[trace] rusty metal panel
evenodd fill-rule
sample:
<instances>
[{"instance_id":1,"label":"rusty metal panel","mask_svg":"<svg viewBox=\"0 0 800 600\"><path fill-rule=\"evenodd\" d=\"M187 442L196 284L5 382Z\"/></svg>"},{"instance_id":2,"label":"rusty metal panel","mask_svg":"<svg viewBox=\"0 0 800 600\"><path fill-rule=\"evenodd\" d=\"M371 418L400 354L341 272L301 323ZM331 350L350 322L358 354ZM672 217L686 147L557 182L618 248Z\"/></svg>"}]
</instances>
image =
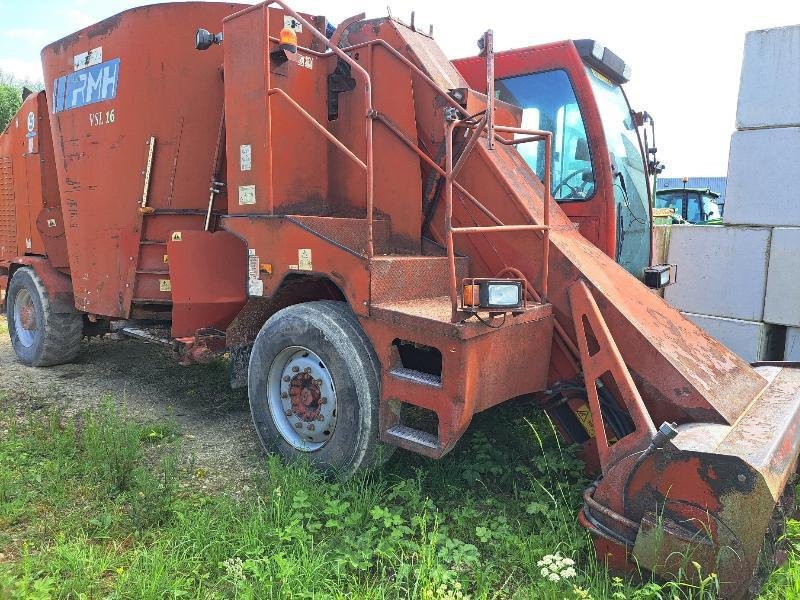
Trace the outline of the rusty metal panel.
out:
<instances>
[{"instance_id":1,"label":"rusty metal panel","mask_svg":"<svg viewBox=\"0 0 800 600\"><path fill-rule=\"evenodd\" d=\"M197 27L220 32L223 18L245 7L236 3L170 3L130 9L46 46L42 55L60 190L62 195L65 226L76 303L80 309L103 315L126 317L134 294L142 218L138 211L143 201L152 208L205 208L222 106L223 89L221 73L222 48L216 45L205 52L196 51L192 42ZM151 136L156 140L152 161L148 168ZM145 194L145 175L150 174L149 188Z\"/></svg>"},{"instance_id":2,"label":"rusty metal panel","mask_svg":"<svg viewBox=\"0 0 800 600\"><path fill-rule=\"evenodd\" d=\"M208 328L224 331L236 315L244 306L247 300L248 256L246 242L225 231L212 233L203 231L186 231L168 241L169 271L173 305L172 314L172 336L176 338L194 336L198 330Z\"/></svg>"}]
</instances>

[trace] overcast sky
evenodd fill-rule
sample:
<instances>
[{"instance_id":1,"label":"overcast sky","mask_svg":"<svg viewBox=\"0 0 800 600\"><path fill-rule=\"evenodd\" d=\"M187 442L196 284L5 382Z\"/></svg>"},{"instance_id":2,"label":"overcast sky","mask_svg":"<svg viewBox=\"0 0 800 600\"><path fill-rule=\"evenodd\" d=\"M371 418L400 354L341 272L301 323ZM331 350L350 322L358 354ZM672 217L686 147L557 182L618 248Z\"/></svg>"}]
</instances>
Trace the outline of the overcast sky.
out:
<instances>
[{"instance_id":1,"label":"overcast sky","mask_svg":"<svg viewBox=\"0 0 800 600\"><path fill-rule=\"evenodd\" d=\"M476 39L486 28L494 28L496 49L500 50L572 38L594 38L613 50L632 66L633 78L626 88L634 109L650 111L657 123L659 158L667 164L667 176L717 176L726 174L730 134L734 128L736 104L745 31L800 23L800 1L769 0L745 1L673 0L669 2L644 2L640 0L576 0L555 2L495 0L490 2L413 0L295 0L291 6L306 13L325 14L333 23L364 10L369 18L385 15L388 1L393 14L407 21L411 11L416 10L417 25L434 24L434 36L451 59L476 53ZM42 79L38 51L48 43L129 7L151 3L143 0L0 0L0 69L20 77Z\"/></svg>"}]
</instances>

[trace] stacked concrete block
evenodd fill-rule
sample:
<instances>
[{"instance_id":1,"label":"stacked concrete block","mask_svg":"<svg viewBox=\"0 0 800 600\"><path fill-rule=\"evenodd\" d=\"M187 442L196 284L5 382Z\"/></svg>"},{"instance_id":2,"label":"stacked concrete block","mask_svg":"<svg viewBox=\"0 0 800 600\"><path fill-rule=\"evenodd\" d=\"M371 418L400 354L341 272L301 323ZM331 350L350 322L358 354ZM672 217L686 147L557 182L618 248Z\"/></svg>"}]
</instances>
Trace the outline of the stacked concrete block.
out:
<instances>
[{"instance_id":1,"label":"stacked concrete block","mask_svg":"<svg viewBox=\"0 0 800 600\"><path fill-rule=\"evenodd\" d=\"M737 128L741 130L745 129L775 127L800 126L800 42L800 26L790 26L750 32L746 35L737 111Z\"/></svg>"},{"instance_id":2,"label":"stacked concrete block","mask_svg":"<svg viewBox=\"0 0 800 600\"><path fill-rule=\"evenodd\" d=\"M668 261L678 265L678 281L664 296L694 322L746 360L800 360L800 25L747 33L737 111L737 131L732 135L729 159L724 226L690 226L673 228Z\"/></svg>"},{"instance_id":3,"label":"stacked concrete block","mask_svg":"<svg viewBox=\"0 0 800 600\"><path fill-rule=\"evenodd\" d=\"M672 227L669 251L669 263L678 265L677 282L666 289L665 296L666 300L681 310L690 313L755 321L762 321L766 283L771 232L769 228L741 227L725 227L710 225L684 225Z\"/></svg>"},{"instance_id":4,"label":"stacked concrete block","mask_svg":"<svg viewBox=\"0 0 800 600\"><path fill-rule=\"evenodd\" d=\"M790 225L800 225L800 127L782 127L734 132L731 139L724 220L729 224L785 226ZM800 106L800 95L794 99Z\"/></svg>"}]
</instances>

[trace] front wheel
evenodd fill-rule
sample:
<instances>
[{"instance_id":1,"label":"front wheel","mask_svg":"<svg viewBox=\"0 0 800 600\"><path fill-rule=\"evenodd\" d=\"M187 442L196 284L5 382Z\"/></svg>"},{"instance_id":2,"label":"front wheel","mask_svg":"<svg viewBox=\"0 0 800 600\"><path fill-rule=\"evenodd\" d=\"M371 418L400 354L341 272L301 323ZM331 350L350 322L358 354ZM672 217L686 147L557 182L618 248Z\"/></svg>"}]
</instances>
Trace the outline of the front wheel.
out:
<instances>
[{"instance_id":1,"label":"front wheel","mask_svg":"<svg viewBox=\"0 0 800 600\"><path fill-rule=\"evenodd\" d=\"M13 349L21 363L31 366L49 366L71 362L78 355L83 334L83 316L75 313L53 313L46 287L40 277L30 268L22 267L15 272L9 284L6 300L8 327Z\"/></svg>"},{"instance_id":2,"label":"front wheel","mask_svg":"<svg viewBox=\"0 0 800 600\"><path fill-rule=\"evenodd\" d=\"M256 429L264 447L290 460L305 456L319 469L349 477L358 470L376 466L389 457L394 448L378 441L379 364L369 341L349 307L343 302L317 301L292 306L279 311L267 321L256 338L249 363L248 388L251 411Z\"/></svg>"}]
</instances>

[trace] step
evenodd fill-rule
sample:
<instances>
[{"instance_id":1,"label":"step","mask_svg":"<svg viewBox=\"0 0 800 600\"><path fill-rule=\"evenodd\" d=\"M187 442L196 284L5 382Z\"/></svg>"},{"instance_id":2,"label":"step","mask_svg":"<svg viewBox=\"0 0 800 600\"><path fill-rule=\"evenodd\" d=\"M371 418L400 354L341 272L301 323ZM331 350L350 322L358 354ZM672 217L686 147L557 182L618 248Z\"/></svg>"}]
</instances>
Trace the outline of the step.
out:
<instances>
[{"instance_id":1,"label":"step","mask_svg":"<svg viewBox=\"0 0 800 600\"><path fill-rule=\"evenodd\" d=\"M155 343L166 346L171 346L173 342L168 328L158 327L140 327L130 326L121 329L117 332L128 337L148 342Z\"/></svg>"},{"instance_id":2,"label":"step","mask_svg":"<svg viewBox=\"0 0 800 600\"><path fill-rule=\"evenodd\" d=\"M401 366L399 367L395 367L389 370L389 374L396 378L401 379L422 385L438 388L442 388L441 377L439 376L407 368Z\"/></svg>"},{"instance_id":3,"label":"step","mask_svg":"<svg viewBox=\"0 0 800 600\"><path fill-rule=\"evenodd\" d=\"M416 299L444 296L449 294L449 262L447 256L424 256L387 255L383 256L375 256L371 264L371 300L372 304L400 302ZM462 279L469 276L469 257L455 257L457 285L460 285Z\"/></svg>"},{"instance_id":4,"label":"step","mask_svg":"<svg viewBox=\"0 0 800 600\"><path fill-rule=\"evenodd\" d=\"M408 449L416 449L416 447L420 447L431 450L439 450L439 445L438 436L433 434L416 429L403 425L395 425L386 430L386 436L403 448ZM426 454L429 452L422 452Z\"/></svg>"},{"instance_id":5,"label":"step","mask_svg":"<svg viewBox=\"0 0 800 600\"><path fill-rule=\"evenodd\" d=\"M361 218L291 215L287 218L316 234L337 244L363 255L367 254L368 227L366 219ZM386 253L390 252L390 242L391 234L390 221L383 219L373 219L373 247L376 254Z\"/></svg>"}]
</instances>

